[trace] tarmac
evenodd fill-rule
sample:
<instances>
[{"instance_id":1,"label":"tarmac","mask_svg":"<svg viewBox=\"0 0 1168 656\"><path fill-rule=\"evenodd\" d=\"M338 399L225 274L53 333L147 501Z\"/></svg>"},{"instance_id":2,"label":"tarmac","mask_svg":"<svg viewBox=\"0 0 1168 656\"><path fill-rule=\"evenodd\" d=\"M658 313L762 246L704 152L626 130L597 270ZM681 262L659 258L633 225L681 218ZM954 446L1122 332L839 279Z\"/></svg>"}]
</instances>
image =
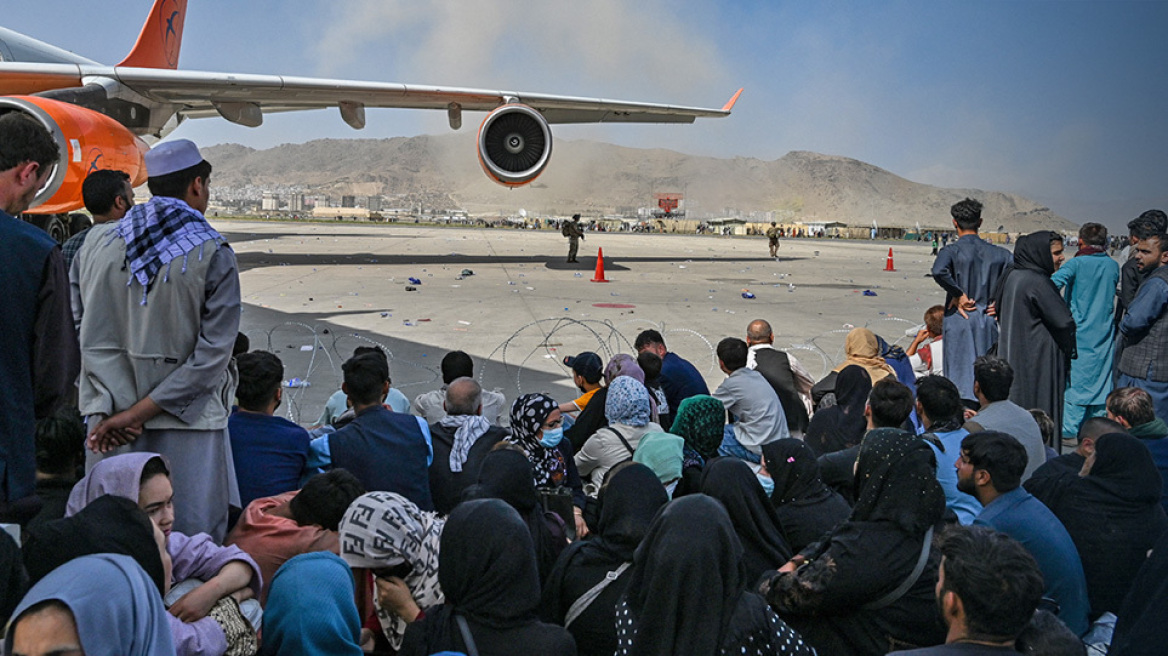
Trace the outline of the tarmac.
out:
<instances>
[{"instance_id":1,"label":"tarmac","mask_svg":"<svg viewBox=\"0 0 1168 656\"><path fill-rule=\"evenodd\" d=\"M944 302L944 291L928 276L933 260L928 242L782 239L778 261L769 257L766 238L632 233L588 233L580 248L579 264L566 264L567 240L554 231L389 225L212 220L236 250L241 275L243 308L241 328L255 349L271 350L283 360L288 387L280 413L305 426L313 425L329 395L340 388L340 365L357 346L377 344L390 353L392 385L409 397L441 386L440 361L449 350L465 350L476 362L475 375L486 389L500 389L510 401L519 393L542 391L561 401L576 396L563 357L589 349L607 360L616 353L635 353L631 343L642 329L656 328L664 334L668 348L697 365L712 391L724 378L713 353L719 339L744 336L748 322L762 317L773 325L776 346L787 350L818 378L842 359L843 338L853 326L866 326L889 341L906 346L928 307ZM598 247L603 249L607 283L594 283ZM884 271L889 248L893 249L896 272Z\"/></svg>"}]
</instances>

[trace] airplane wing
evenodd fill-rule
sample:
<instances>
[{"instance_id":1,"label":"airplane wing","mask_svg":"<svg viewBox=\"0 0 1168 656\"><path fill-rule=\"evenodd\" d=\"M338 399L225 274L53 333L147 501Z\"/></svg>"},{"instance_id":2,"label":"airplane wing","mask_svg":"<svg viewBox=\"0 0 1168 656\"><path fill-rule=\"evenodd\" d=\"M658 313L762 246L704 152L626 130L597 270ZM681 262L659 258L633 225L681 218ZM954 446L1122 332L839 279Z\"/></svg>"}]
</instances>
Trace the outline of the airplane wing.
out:
<instances>
[{"instance_id":1,"label":"airplane wing","mask_svg":"<svg viewBox=\"0 0 1168 656\"><path fill-rule=\"evenodd\" d=\"M182 114L189 117L226 116L224 109L244 110L239 104L257 107L263 113L339 107L343 103L359 107L449 110L453 104L465 111L489 111L508 102L520 102L540 111L549 123L619 122L668 123L692 123L697 117L721 117L729 115L738 94L721 109L714 109L509 91L269 75L239 74L119 67L109 70L111 76L135 92L150 99L180 106Z\"/></svg>"}]
</instances>

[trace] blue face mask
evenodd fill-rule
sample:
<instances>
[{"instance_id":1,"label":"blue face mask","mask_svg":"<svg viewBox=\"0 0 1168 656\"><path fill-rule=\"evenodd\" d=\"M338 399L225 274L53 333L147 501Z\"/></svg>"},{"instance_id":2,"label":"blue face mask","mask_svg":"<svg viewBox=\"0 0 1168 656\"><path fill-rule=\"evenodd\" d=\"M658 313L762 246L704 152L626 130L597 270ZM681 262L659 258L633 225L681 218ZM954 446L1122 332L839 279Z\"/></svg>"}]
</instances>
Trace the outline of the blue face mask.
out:
<instances>
[{"instance_id":1,"label":"blue face mask","mask_svg":"<svg viewBox=\"0 0 1168 656\"><path fill-rule=\"evenodd\" d=\"M774 488L774 482L771 477L760 474L756 474L757 479L762 486L768 498L773 494Z\"/></svg>"},{"instance_id":2,"label":"blue face mask","mask_svg":"<svg viewBox=\"0 0 1168 656\"><path fill-rule=\"evenodd\" d=\"M540 440L541 445L549 449L556 448L563 438L563 427L558 427L554 429L543 429L542 436Z\"/></svg>"}]
</instances>

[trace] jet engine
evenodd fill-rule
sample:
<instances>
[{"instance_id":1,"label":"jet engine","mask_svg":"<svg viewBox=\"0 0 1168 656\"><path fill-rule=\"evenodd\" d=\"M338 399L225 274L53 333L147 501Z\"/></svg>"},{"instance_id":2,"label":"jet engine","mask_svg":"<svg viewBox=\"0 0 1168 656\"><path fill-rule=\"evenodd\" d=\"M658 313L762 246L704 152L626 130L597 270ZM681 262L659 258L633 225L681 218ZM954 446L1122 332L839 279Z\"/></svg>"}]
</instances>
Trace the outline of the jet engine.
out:
<instances>
[{"instance_id":1,"label":"jet engine","mask_svg":"<svg viewBox=\"0 0 1168 656\"><path fill-rule=\"evenodd\" d=\"M478 136L478 155L484 172L493 180L505 186L516 187L530 183L538 177L551 159L552 137L548 123L537 110L523 104L507 104L497 108L487 115L479 129Z\"/></svg>"},{"instance_id":2,"label":"jet engine","mask_svg":"<svg viewBox=\"0 0 1168 656\"><path fill-rule=\"evenodd\" d=\"M82 184L89 172L101 169L121 170L129 175L134 186L144 184L147 176L144 157L149 148L145 143L112 118L91 110L51 99L31 96L0 96L0 115L15 111L28 115L47 128L59 146L60 158L53 167L44 187L35 195L29 214L44 215L64 213L83 207Z\"/></svg>"}]
</instances>

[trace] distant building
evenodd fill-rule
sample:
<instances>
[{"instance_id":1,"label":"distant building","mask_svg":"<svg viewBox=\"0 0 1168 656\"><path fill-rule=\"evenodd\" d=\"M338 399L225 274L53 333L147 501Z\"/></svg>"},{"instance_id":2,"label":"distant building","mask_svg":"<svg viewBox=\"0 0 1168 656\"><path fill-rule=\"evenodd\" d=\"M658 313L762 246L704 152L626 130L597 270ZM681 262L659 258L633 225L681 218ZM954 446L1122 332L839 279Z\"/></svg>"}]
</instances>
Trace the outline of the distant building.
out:
<instances>
[{"instance_id":1,"label":"distant building","mask_svg":"<svg viewBox=\"0 0 1168 656\"><path fill-rule=\"evenodd\" d=\"M366 200L366 208L373 212L378 212L382 210L383 204L383 198L379 195L375 196L368 196Z\"/></svg>"},{"instance_id":2,"label":"distant building","mask_svg":"<svg viewBox=\"0 0 1168 656\"><path fill-rule=\"evenodd\" d=\"M346 208L352 208L356 207L356 197L353 195L343 195L341 202L341 207Z\"/></svg>"},{"instance_id":3,"label":"distant building","mask_svg":"<svg viewBox=\"0 0 1168 656\"><path fill-rule=\"evenodd\" d=\"M275 211L279 209L279 198L272 192L264 192L262 197L261 206L261 211Z\"/></svg>"},{"instance_id":4,"label":"distant building","mask_svg":"<svg viewBox=\"0 0 1168 656\"><path fill-rule=\"evenodd\" d=\"M289 211L296 212L300 212L304 210L305 206L303 194L294 193L290 195L288 207Z\"/></svg>"}]
</instances>

